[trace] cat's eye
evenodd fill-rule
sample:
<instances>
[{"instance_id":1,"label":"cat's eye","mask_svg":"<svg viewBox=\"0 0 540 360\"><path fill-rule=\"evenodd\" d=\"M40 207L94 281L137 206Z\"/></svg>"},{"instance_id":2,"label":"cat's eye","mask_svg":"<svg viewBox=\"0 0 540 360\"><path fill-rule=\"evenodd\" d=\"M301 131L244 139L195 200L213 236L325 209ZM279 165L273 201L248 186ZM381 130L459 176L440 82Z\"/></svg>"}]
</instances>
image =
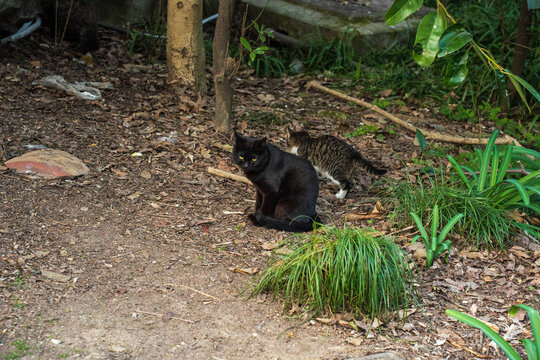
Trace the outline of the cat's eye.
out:
<instances>
[{"instance_id":1,"label":"cat's eye","mask_svg":"<svg viewBox=\"0 0 540 360\"><path fill-rule=\"evenodd\" d=\"M239 156L240 161L241 160L244 160L244 157L243 156Z\"/></svg>"},{"instance_id":2,"label":"cat's eye","mask_svg":"<svg viewBox=\"0 0 540 360\"><path fill-rule=\"evenodd\" d=\"M252 160L254 163L257 159L256 158L252 158Z\"/></svg>"}]
</instances>

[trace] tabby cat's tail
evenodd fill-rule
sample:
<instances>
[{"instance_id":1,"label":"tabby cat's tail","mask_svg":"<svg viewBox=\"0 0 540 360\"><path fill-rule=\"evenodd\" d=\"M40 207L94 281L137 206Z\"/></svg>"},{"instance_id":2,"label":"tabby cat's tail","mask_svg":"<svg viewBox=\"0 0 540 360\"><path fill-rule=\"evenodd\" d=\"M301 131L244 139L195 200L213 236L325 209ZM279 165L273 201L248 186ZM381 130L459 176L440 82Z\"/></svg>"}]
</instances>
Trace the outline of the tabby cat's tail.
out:
<instances>
[{"instance_id":1,"label":"tabby cat's tail","mask_svg":"<svg viewBox=\"0 0 540 360\"><path fill-rule=\"evenodd\" d=\"M299 217L291 221L285 220L277 219L260 214L257 214L257 222L261 225L273 229L286 231L293 232L307 232L312 231L318 222L320 221L317 215L314 216L315 222L312 218L304 216L303 217Z\"/></svg>"},{"instance_id":2,"label":"tabby cat's tail","mask_svg":"<svg viewBox=\"0 0 540 360\"><path fill-rule=\"evenodd\" d=\"M386 173L388 171L385 169L380 169L376 167L369 161L363 158L361 154L355 151L353 159L358 162L361 167L365 169L369 172L376 175L381 175Z\"/></svg>"}]
</instances>

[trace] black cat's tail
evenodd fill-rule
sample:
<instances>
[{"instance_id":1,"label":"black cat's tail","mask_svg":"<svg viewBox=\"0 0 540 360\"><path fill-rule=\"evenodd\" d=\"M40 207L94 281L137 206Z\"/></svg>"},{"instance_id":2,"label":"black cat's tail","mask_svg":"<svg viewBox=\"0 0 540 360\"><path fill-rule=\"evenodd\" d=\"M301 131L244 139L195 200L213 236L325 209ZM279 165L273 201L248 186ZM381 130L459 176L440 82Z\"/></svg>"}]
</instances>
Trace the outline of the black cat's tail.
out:
<instances>
[{"instance_id":1,"label":"black cat's tail","mask_svg":"<svg viewBox=\"0 0 540 360\"><path fill-rule=\"evenodd\" d=\"M369 161L363 158L361 154L359 152L355 152L353 158L356 162L358 162L361 167L365 169L369 172L376 175L382 175L386 173L388 171L385 169L380 169L376 167Z\"/></svg>"},{"instance_id":2,"label":"black cat's tail","mask_svg":"<svg viewBox=\"0 0 540 360\"><path fill-rule=\"evenodd\" d=\"M319 218L316 214L313 218L305 216L301 216L294 219L290 221L286 220L277 219L260 214L257 214L256 218L259 225L278 230L293 232L307 232L312 231L320 222Z\"/></svg>"}]
</instances>

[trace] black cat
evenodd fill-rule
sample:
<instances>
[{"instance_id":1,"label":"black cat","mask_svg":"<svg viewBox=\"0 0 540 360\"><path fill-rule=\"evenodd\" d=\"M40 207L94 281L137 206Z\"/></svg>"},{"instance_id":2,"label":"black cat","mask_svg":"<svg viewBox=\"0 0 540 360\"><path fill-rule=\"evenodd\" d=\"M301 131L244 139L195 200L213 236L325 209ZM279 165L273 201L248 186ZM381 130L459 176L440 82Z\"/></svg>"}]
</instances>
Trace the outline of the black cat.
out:
<instances>
[{"instance_id":1,"label":"black cat","mask_svg":"<svg viewBox=\"0 0 540 360\"><path fill-rule=\"evenodd\" d=\"M246 176L256 187L256 194L255 213L249 215L249 219L257 226L265 226L269 228L294 232L303 232L312 230L314 226L314 221L319 222L316 211L316 202L318 195L318 179L315 170L309 161L298 156L285 152L266 142L266 138L260 139L245 137L235 132L236 143L233 149L233 160L244 172Z\"/></svg>"}]
</instances>

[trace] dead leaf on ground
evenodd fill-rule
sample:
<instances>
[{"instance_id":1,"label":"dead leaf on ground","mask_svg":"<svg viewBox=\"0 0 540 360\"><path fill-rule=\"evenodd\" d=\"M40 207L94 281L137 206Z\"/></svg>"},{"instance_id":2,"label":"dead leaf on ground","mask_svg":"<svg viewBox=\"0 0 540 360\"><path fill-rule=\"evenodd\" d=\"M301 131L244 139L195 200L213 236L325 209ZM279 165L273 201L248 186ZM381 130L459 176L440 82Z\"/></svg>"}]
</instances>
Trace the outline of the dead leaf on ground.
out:
<instances>
[{"instance_id":1,"label":"dead leaf on ground","mask_svg":"<svg viewBox=\"0 0 540 360\"><path fill-rule=\"evenodd\" d=\"M277 242L265 242L261 244L262 249L267 250L272 250L279 246L279 243Z\"/></svg>"},{"instance_id":2,"label":"dead leaf on ground","mask_svg":"<svg viewBox=\"0 0 540 360\"><path fill-rule=\"evenodd\" d=\"M259 272L259 269L255 267L245 268L239 268L229 267L228 270L242 274L247 275L251 275L255 274Z\"/></svg>"},{"instance_id":3,"label":"dead leaf on ground","mask_svg":"<svg viewBox=\"0 0 540 360\"><path fill-rule=\"evenodd\" d=\"M143 170L140 175L142 178L146 179L150 179L152 177L150 172L146 170Z\"/></svg>"}]
</instances>

